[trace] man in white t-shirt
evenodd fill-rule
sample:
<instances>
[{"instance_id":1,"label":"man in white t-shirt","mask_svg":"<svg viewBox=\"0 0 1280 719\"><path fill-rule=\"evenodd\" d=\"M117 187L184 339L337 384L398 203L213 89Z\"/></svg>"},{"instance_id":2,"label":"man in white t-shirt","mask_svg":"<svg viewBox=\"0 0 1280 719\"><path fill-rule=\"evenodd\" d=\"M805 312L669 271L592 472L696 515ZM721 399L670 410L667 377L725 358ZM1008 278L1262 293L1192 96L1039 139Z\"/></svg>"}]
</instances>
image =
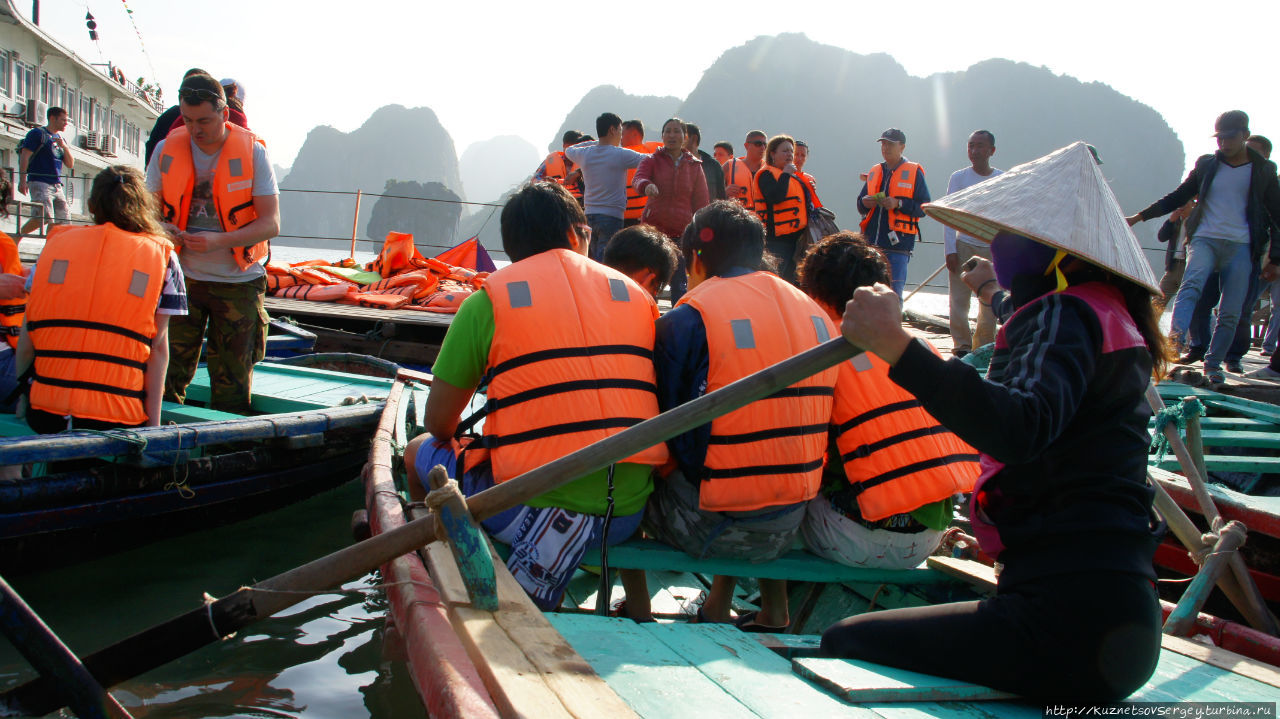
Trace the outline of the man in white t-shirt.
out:
<instances>
[{"instance_id":1,"label":"man in white t-shirt","mask_svg":"<svg viewBox=\"0 0 1280 719\"><path fill-rule=\"evenodd\" d=\"M980 301L976 332L972 331L969 322L972 293L960 277L961 266L974 256L991 258L988 244L967 235L961 234L949 226L944 226L945 262L950 275L950 312L949 316L950 332L953 342L953 354L960 357L979 347L994 341L996 322L992 309ZM1001 174L1001 170L991 167L990 160L995 151L994 136L989 130L977 130L968 137L967 151L971 166L956 171L950 177L947 194L954 193Z\"/></svg>"},{"instance_id":2,"label":"man in white t-shirt","mask_svg":"<svg viewBox=\"0 0 1280 719\"><path fill-rule=\"evenodd\" d=\"M241 414L249 412L253 364L264 357L268 318L263 303L266 286L265 270L261 263L267 254L267 242L278 234L280 222L277 184L265 148L248 130L227 122L228 110L222 85L206 73L187 76L179 89L179 106L185 125L172 131L155 149L147 169L147 186L158 198L164 224L179 248L188 297L189 314L170 323L170 362L166 379L165 400L183 402L198 365L203 337L208 334L206 360L210 377L212 409Z\"/></svg>"}]
</instances>

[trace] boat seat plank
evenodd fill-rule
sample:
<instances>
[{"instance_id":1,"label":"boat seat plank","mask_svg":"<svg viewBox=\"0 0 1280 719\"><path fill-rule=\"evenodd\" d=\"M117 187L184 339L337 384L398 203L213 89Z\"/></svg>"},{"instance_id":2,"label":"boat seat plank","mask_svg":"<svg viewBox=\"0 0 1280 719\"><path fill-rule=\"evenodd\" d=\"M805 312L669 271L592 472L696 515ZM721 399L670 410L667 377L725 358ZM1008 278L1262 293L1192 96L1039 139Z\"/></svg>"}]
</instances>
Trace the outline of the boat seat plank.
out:
<instances>
[{"instance_id":1,"label":"boat seat plank","mask_svg":"<svg viewBox=\"0 0 1280 719\"><path fill-rule=\"evenodd\" d=\"M1280 457L1212 455L1206 454L1204 458L1205 467L1211 472L1215 471L1253 473L1273 473L1280 472ZM1170 471L1180 469L1179 460L1171 454L1167 454L1156 466Z\"/></svg>"},{"instance_id":2,"label":"boat seat plank","mask_svg":"<svg viewBox=\"0 0 1280 719\"><path fill-rule=\"evenodd\" d=\"M162 423L175 422L179 424L204 421L214 421L228 419L240 419L241 415L219 411L205 407L179 404L165 401L162 405Z\"/></svg>"},{"instance_id":3,"label":"boat seat plank","mask_svg":"<svg viewBox=\"0 0 1280 719\"><path fill-rule=\"evenodd\" d=\"M1212 665L1170 650L1163 649L1155 674L1143 689L1130 698L1136 701L1147 700L1146 692L1150 689L1173 695L1178 701L1234 702L1248 696L1248 701L1274 702L1280 700L1280 688Z\"/></svg>"},{"instance_id":4,"label":"boat seat plank","mask_svg":"<svg viewBox=\"0 0 1280 719\"><path fill-rule=\"evenodd\" d=\"M1215 429L1202 431L1202 444L1209 447L1243 447L1266 448L1280 448L1280 433L1268 431L1253 431L1238 429L1228 430Z\"/></svg>"},{"instance_id":5,"label":"boat seat plank","mask_svg":"<svg viewBox=\"0 0 1280 719\"><path fill-rule=\"evenodd\" d=\"M1159 394L1167 402L1180 400L1184 397L1195 396L1211 410L1225 410L1242 414L1246 416L1280 424L1280 412L1275 405L1239 397L1227 395L1203 388L1196 388L1174 382L1162 382L1156 386Z\"/></svg>"},{"instance_id":6,"label":"boat seat plank","mask_svg":"<svg viewBox=\"0 0 1280 719\"><path fill-rule=\"evenodd\" d=\"M954 679L934 676L857 660L805 657L792 660L792 667L795 672L847 701L857 703L903 702L978 701L1004 700L1013 698L1012 694L987 687Z\"/></svg>"},{"instance_id":7,"label":"boat seat plank","mask_svg":"<svg viewBox=\"0 0 1280 719\"><path fill-rule=\"evenodd\" d=\"M551 623L587 660L595 670L637 714L648 719L668 719L674 717L730 717L750 719L760 716L730 694L669 646L631 620L588 615L559 613L548 616Z\"/></svg>"},{"instance_id":8,"label":"boat seat plank","mask_svg":"<svg viewBox=\"0 0 1280 719\"><path fill-rule=\"evenodd\" d=\"M953 580L924 566L905 570L872 569L849 567L825 560L803 550L794 550L771 562L757 563L735 559L701 559L693 557L680 550L652 540L639 539L613 546L609 550L610 567L651 570L660 569L701 574L822 582L858 582L900 584L920 584L946 582ZM598 555L588 554L583 563L598 564Z\"/></svg>"},{"instance_id":9,"label":"boat seat plank","mask_svg":"<svg viewBox=\"0 0 1280 719\"><path fill-rule=\"evenodd\" d=\"M424 552L431 575L447 605L455 630L465 646L493 701L503 716L523 715L527 716L567 718L572 716L555 694L542 679L538 670L520 648L493 619L493 613L471 608L459 573L447 546L439 541L426 546Z\"/></svg>"},{"instance_id":10,"label":"boat seat plank","mask_svg":"<svg viewBox=\"0 0 1280 719\"><path fill-rule=\"evenodd\" d=\"M486 677L486 685L492 679L491 692L509 702L514 711L503 713L530 716L571 716L580 719L597 716L624 719L636 715L572 646L552 627L547 618L532 602L495 553L494 565L500 608L498 612L486 612L472 608L456 564L448 548L441 542L435 542L426 547L432 576L436 579L451 611L464 618L463 631L474 639L472 660ZM548 706L548 715L525 705L525 693L548 705L547 696L554 697L561 709ZM505 652L501 659L478 640L483 639ZM420 510L411 510L414 517L423 516ZM512 666L522 667L513 673Z\"/></svg>"},{"instance_id":11,"label":"boat seat plank","mask_svg":"<svg viewBox=\"0 0 1280 719\"><path fill-rule=\"evenodd\" d=\"M1257 432L1280 432L1280 424L1273 423L1246 417L1223 417L1202 417L1200 421L1202 430L1245 430Z\"/></svg>"},{"instance_id":12,"label":"boat seat plank","mask_svg":"<svg viewBox=\"0 0 1280 719\"><path fill-rule=\"evenodd\" d=\"M848 705L793 673L790 662L764 647L749 635L729 625L717 624L645 624L644 629L667 645L754 712L766 717L823 717L828 716L877 717L873 711Z\"/></svg>"}]
</instances>

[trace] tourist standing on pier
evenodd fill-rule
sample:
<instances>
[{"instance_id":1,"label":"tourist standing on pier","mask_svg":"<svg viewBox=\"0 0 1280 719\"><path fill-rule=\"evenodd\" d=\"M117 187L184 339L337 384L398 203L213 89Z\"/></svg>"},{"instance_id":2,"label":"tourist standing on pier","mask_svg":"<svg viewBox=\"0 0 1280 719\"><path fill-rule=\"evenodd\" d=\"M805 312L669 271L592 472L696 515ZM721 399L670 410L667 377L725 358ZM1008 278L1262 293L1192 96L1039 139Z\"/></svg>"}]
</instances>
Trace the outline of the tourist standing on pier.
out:
<instances>
[{"instance_id":1,"label":"tourist standing on pier","mask_svg":"<svg viewBox=\"0 0 1280 719\"><path fill-rule=\"evenodd\" d=\"M139 169L118 164L96 175L87 203L95 226L59 226L52 231L28 280L30 293L25 324L16 349L16 371L31 378L25 419L33 430L44 435L71 429L106 429L160 424L163 389L169 355L169 322L187 313L182 274L174 249L159 222L156 205Z\"/></svg>"},{"instance_id":2,"label":"tourist standing on pier","mask_svg":"<svg viewBox=\"0 0 1280 719\"><path fill-rule=\"evenodd\" d=\"M980 302L975 332L970 326L969 315L973 294L960 277L960 267L974 256L990 259L989 247L979 240L949 227L943 229L946 266L949 272L949 291L950 301L949 318L950 334L953 342L952 353L961 358L974 349L995 341L996 319L990 307ZM955 171L950 177L947 191L949 195L999 175L1003 171L991 166L990 159L995 153L994 134L987 130L977 130L968 137L967 152L971 166Z\"/></svg>"},{"instance_id":3,"label":"tourist standing on pier","mask_svg":"<svg viewBox=\"0 0 1280 719\"><path fill-rule=\"evenodd\" d=\"M823 652L973 682L1040 700L1090 704L1119 701L1143 685L1153 673L1160 653L1161 617L1152 562L1161 529L1152 511L1153 489L1146 480L1150 411L1144 391L1165 365L1167 349L1150 299L1158 291L1155 277L1086 144L1076 143L927 207L931 217L991 243L994 266L983 259L964 279L988 301L997 282L1010 290L1016 310L997 335L995 352L986 376L957 359L943 360L901 326L901 301L883 285L856 290L844 313L842 330L848 340L890 364L889 378L915 396L929 413L982 454L983 471L974 489L970 518L983 550L1003 564L996 596L984 600L867 613L841 621L823 633Z\"/></svg>"},{"instance_id":4,"label":"tourist standing on pier","mask_svg":"<svg viewBox=\"0 0 1280 719\"><path fill-rule=\"evenodd\" d=\"M767 136L762 130L753 130L747 133L744 142L745 155L738 157L731 157L722 166L726 184L726 198L738 201L749 209L754 208L754 199L752 195L753 179L755 175L764 165L765 148L767 143Z\"/></svg>"},{"instance_id":5,"label":"tourist standing on pier","mask_svg":"<svg viewBox=\"0 0 1280 719\"><path fill-rule=\"evenodd\" d=\"M228 122L228 109L222 85L209 75L191 75L179 88L179 107L186 124L158 144L147 172L147 188L157 195L162 221L180 248L191 312L170 326L170 362L165 394L169 401L183 402L200 360L202 341L208 336L206 360L210 377L212 409L239 414L249 413L252 367L264 357L268 319L263 303L267 283L262 262L269 253L269 240L278 234L280 223L277 182L265 148L250 131Z\"/></svg>"},{"instance_id":6,"label":"tourist standing on pier","mask_svg":"<svg viewBox=\"0 0 1280 719\"><path fill-rule=\"evenodd\" d=\"M51 106L47 111L47 125L30 130L19 145L18 193L28 194L32 202L41 206L42 216L30 218L19 231L19 237L40 229L47 231L46 223L66 223L69 219L69 212L62 181L62 168L72 169L75 163L73 154L60 133L68 125L68 115L65 109Z\"/></svg>"},{"instance_id":7,"label":"tourist standing on pier","mask_svg":"<svg viewBox=\"0 0 1280 719\"><path fill-rule=\"evenodd\" d=\"M923 205L930 200L923 167L904 158L906 135L901 129L889 128L878 139L884 161L872 167L858 197L858 210L862 214L861 231L869 243L884 251L890 262L893 290L901 298L907 277L908 266L919 231L919 219L924 217Z\"/></svg>"},{"instance_id":8,"label":"tourist standing on pier","mask_svg":"<svg viewBox=\"0 0 1280 719\"><path fill-rule=\"evenodd\" d=\"M1175 190L1126 220L1130 225L1168 214L1198 195L1199 200L1186 222L1191 239L1185 273L1174 306L1169 339L1179 346L1187 344L1193 312L1212 273L1219 272L1221 294L1216 321L1204 360L1205 373L1210 382L1221 385L1225 380L1221 365L1233 341L1250 283L1250 279L1269 243L1269 224L1280 219L1280 188L1275 165L1247 146L1249 134L1248 115L1238 109L1220 114L1215 123L1218 152L1198 158L1190 174ZM1280 243L1270 243L1269 258L1264 272L1273 276L1280 261Z\"/></svg>"},{"instance_id":9,"label":"tourist standing on pier","mask_svg":"<svg viewBox=\"0 0 1280 719\"><path fill-rule=\"evenodd\" d=\"M598 140L585 141L564 150L566 157L580 168L585 186L584 201L585 215L592 232L589 257L600 262L611 237L623 227L627 198L627 181L628 171L638 166L646 155L620 146L622 135L622 120L617 114L605 112L596 119Z\"/></svg>"}]
</instances>

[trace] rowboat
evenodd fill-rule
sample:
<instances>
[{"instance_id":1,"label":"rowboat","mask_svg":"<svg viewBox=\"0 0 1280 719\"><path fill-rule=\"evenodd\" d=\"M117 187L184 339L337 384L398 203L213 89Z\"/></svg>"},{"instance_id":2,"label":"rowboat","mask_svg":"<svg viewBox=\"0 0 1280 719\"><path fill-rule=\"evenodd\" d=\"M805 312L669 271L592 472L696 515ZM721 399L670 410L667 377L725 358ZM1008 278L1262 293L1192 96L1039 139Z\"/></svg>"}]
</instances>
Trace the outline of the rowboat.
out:
<instances>
[{"instance_id":1,"label":"rowboat","mask_svg":"<svg viewBox=\"0 0 1280 719\"><path fill-rule=\"evenodd\" d=\"M0 465L25 467L22 478L0 480L0 572L9 574L71 562L268 511L328 489L357 476L392 379L329 369L264 362L255 366L251 417L208 409L210 392L208 372L202 366L188 390L188 405L164 403L162 426L131 431L71 432L34 436L24 422L12 415L0 415Z\"/></svg>"},{"instance_id":2,"label":"rowboat","mask_svg":"<svg viewBox=\"0 0 1280 719\"><path fill-rule=\"evenodd\" d=\"M872 664L818 657L818 633L836 619L869 610L968 599L994 590L990 569L974 562L938 557L909 570L872 570L832 564L798 548L773 563L754 565L728 560L701 560L650 541L634 540L608 549L608 567L646 570L657 622L646 625L593 613L601 578L584 570L575 577L558 612L539 612L507 571L497 548L482 537L478 544L463 531L450 539L462 560L441 540L389 561L381 570L388 587L388 632L402 649L430 717L539 716L700 716L900 716L917 713L939 716L1043 716L1044 709L984 687ZM1276 701L1280 696L1280 670L1216 647L1169 635L1165 639L1157 672L1131 701ZM402 458L393 451L421 431L431 378L402 372L389 392L364 472L369 529L376 535L389 532L426 512L406 499ZM689 623L711 574L788 579L793 608L792 634L747 634L727 625ZM755 609L751 584L742 581L734 603L738 612ZM489 580L475 571L476 558L491 558L494 573ZM617 580L607 583L611 601L622 596Z\"/></svg>"}]
</instances>

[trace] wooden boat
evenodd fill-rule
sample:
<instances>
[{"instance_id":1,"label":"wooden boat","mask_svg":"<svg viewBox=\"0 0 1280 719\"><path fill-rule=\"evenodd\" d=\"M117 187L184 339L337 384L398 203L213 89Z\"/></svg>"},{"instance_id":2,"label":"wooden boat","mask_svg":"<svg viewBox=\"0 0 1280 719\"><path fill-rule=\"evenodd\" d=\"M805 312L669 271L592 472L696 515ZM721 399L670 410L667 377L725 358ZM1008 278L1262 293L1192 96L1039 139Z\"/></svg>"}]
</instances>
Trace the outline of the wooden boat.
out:
<instances>
[{"instance_id":1,"label":"wooden boat","mask_svg":"<svg viewBox=\"0 0 1280 719\"><path fill-rule=\"evenodd\" d=\"M1020 702L991 689L866 663L816 657L818 633L833 620L870 609L950 601L993 591L990 570L970 561L936 558L913 570L870 570L832 564L798 549L770 565L694 558L652 542L633 540L608 550L610 567L646 569L658 623L644 624L592 614L599 577L584 572L575 577L560 611L544 614L535 608L491 548L480 553L494 558L493 596L478 588L469 592L463 571L444 542L434 542L383 566L390 608L388 621L404 650L415 683L430 717L541 716L557 717L808 716L1042 716L1043 706ZM1280 670L1218 648L1167 636L1157 672L1131 701L1276 701L1280 696ZM390 391L365 470L366 502L372 532L387 532L426 511L406 502L402 462L394 450L420 431L430 379L402 374ZM747 634L728 626L686 622L712 574L782 578L790 580L794 634ZM750 587L743 585L734 601L739 611L753 608ZM610 595L622 596L615 580Z\"/></svg>"},{"instance_id":2,"label":"wooden boat","mask_svg":"<svg viewBox=\"0 0 1280 719\"><path fill-rule=\"evenodd\" d=\"M259 415L244 417L207 408L210 378L202 367L188 390L188 405L164 404L163 426L132 431L63 433L56 435L34 436L25 423L11 415L0 415L0 465L25 467L24 478L0 480L0 572L7 574L69 562L267 511L322 491L357 476L391 379L267 362L255 366L252 408Z\"/></svg>"}]
</instances>

